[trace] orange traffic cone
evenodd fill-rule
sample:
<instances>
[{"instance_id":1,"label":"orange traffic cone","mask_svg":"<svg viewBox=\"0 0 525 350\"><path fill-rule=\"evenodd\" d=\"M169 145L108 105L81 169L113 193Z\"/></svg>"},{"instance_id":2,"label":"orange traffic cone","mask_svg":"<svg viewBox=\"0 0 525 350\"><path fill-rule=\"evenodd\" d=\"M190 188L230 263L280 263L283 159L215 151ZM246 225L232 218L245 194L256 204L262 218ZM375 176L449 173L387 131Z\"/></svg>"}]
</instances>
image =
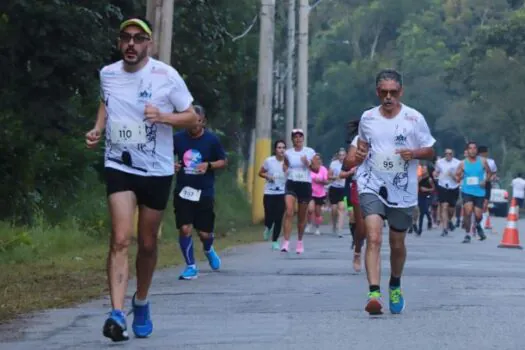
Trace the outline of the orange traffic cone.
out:
<instances>
[{"instance_id":1,"label":"orange traffic cone","mask_svg":"<svg viewBox=\"0 0 525 350\"><path fill-rule=\"evenodd\" d=\"M504 231L502 240L498 246L500 248L512 248L523 249L519 242L518 219L518 208L515 199L512 199L511 206L508 214L506 227Z\"/></svg>"}]
</instances>

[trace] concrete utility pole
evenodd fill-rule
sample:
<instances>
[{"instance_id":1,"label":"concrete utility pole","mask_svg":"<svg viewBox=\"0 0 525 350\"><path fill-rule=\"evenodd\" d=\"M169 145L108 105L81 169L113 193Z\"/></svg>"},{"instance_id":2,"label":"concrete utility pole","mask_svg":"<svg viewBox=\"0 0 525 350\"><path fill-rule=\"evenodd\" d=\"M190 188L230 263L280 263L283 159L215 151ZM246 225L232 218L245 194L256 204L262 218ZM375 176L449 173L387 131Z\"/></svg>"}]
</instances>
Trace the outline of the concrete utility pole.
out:
<instances>
[{"instance_id":1,"label":"concrete utility pole","mask_svg":"<svg viewBox=\"0 0 525 350\"><path fill-rule=\"evenodd\" d=\"M252 199L252 219L253 223L261 223L264 219L263 197L264 193L264 179L255 175L271 152L272 101L273 95L273 86L274 32L275 0L261 0L260 21L260 32L259 51L258 74L257 108L256 115L256 130L255 159L253 171L254 185Z\"/></svg>"},{"instance_id":2,"label":"concrete utility pole","mask_svg":"<svg viewBox=\"0 0 525 350\"><path fill-rule=\"evenodd\" d=\"M162 0L147 0L146 4L147 6L146 15L146 19L151 23L153 32L153 41L154 43L153 48L150 54L153 57L158 58L159 49L160 45L160 40L161 32L160 27L162 12Z\"/></svg>"},{"instance_id":3,"label":"concrete utility pole","mask_svg":"<svg viewBox=\"0 0 525 350\"><path fill-rule=\"evenodd\" d=\"M296 0L288 0L288 41L287 54L286 97L285 136L286 141L290 140L292 130L294 125L295 100L294 87L294 73L295 67L294 63L295 51L295 38L296 16L296 8L295 4Z\"/></svg>"},{"instance_id":4,"label":"concrete utility pole","mask_svg":"<svg viewBox=\"0 0 525 350\"><path fill-rule=\"evenodd\" d=\"M249 158L247 170L247 177L246 181L247 185L247 192L250 203L252 203L253 194L254 180L255 172L254 168L255 154L255 143L256 138L255 135L256 133L254 128L251 133L250 139Z\"/></svg>"},{"instance_id":5,"label":"concrete utility pole","mask_svg":"<svg viewBox=\"0 0 525 350\"><path fill-rule=\"evenodd\" d=\"M296 126L304 130L305 145L307 141L307 131L308 123L307 119L308 107L308 59L309 15L310 6L308 0L299 0L298 51L297 103L297 119Z\"/></svg>"},{"instance_id":6,"label":"concrete utility pole","mask_svg":"<svg viewBox=\"0 0 525 350\"><path fill-rule=\"evenodd\" d=\"M171 50L172 44L173 24L174 4L174 0L162 0L162 11L160 24L160 28L161 32L159 44L159 59L165 63L169 65L171 64Z\"/></svg>"}]
</instances>

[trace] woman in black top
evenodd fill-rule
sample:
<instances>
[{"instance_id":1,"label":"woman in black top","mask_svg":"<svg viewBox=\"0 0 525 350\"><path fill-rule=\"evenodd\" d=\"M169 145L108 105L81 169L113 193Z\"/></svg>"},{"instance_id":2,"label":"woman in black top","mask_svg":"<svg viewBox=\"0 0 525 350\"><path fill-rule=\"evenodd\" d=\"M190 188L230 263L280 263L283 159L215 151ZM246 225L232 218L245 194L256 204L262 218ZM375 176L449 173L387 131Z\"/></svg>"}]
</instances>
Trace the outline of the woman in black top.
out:
<instances>
[{"instance_id":1,"label":"woman in black top","mask_svg":"<svg viewBox=\"0 0 525 350\"><path fill-rule=\"evenodd\" d=\"M429 211L432 199L432 194L435 189L434 182L430 176L427 166L422 166L422 173L418 180L419 180L418 191L418 205L420 213L419 220L419 226L417 232L418 237L422 233L422 229L423 219L425 215L427 216L428 226L429 230L432 226L432 219Z\"/></svg>"}]
</instances>

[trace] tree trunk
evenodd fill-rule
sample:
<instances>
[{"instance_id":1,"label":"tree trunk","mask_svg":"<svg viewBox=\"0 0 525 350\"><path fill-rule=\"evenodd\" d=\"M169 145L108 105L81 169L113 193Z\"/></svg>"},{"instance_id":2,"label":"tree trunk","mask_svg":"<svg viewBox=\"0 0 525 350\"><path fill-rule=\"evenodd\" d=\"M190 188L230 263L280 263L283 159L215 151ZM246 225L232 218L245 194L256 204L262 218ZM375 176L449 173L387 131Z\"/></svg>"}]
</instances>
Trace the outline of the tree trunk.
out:
<instances>
[{"instance_id":1,"label":"tree trunk","mask_svg":"<svg viewBox=\"0 0 525 350\"><path fill-rule=\"evenodd\" d=\"M370 60L373 60L375 56L376 50L380 36L383 26L382 24L379 24L376 28L375 36L371 47L370 56Z\"/></svg>"}]
</instances>

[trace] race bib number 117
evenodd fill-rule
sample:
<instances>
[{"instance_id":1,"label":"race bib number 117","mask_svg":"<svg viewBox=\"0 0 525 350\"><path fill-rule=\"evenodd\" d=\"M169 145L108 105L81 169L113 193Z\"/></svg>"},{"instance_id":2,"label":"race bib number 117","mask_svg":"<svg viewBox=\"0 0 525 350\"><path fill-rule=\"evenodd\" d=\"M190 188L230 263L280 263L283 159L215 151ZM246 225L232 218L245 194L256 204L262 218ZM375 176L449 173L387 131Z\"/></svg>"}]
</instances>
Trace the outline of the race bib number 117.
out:
<instances>
[{"instance_id":1,"label":"race bib number 117","mask_svg":"<svg viewBox=\"0 0 525 350\"><path fill-rule=\"evenodd\" d=\"M186 186L180 191L179 196L184 199L195 202L199 202L201 194L201 190L198 190L188 186Z\"/></svg>"}]
</instances>

